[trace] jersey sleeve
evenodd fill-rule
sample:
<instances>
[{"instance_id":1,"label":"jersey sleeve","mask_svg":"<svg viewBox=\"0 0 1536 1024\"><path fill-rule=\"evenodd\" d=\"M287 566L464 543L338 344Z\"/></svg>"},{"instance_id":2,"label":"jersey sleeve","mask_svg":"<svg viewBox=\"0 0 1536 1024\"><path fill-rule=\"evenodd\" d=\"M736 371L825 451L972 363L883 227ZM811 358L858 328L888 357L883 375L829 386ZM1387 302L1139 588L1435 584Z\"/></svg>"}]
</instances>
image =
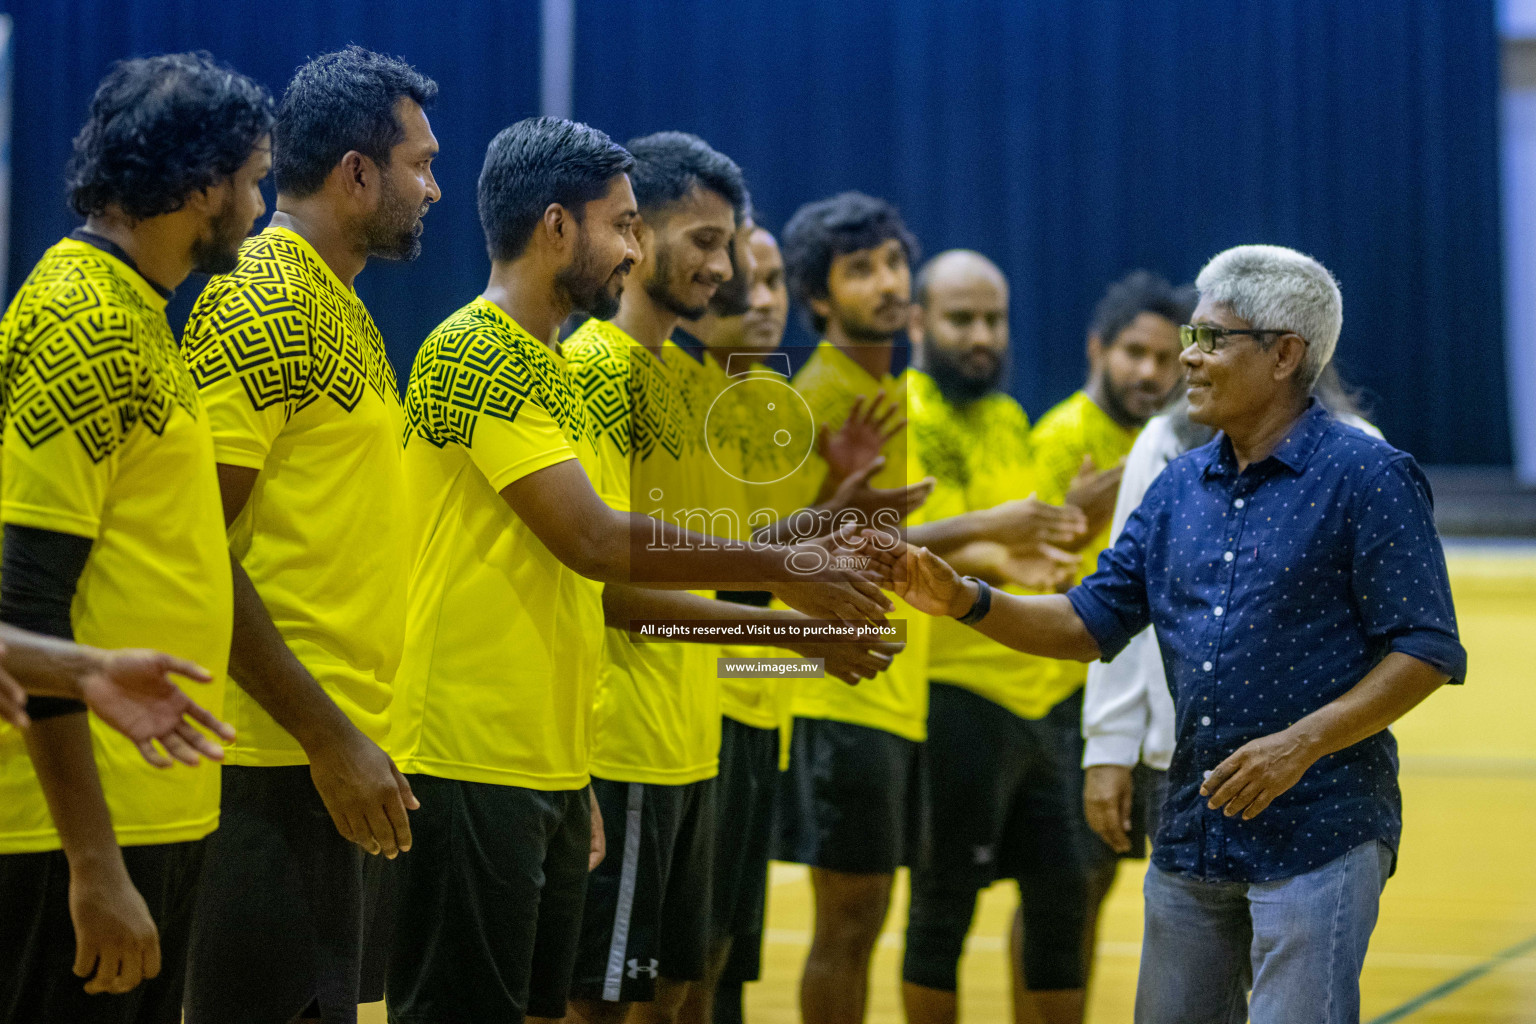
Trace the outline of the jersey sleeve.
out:
<instances>
[{"instance_id":1,"label":"jersey sleeve","mask_svg":"<svg viewBox=\"0 0 1536 1024\"><path fill-rule=\"evenodd\" d=\"M509 356L491 340L473 332L445 332L433 338L415 373L420 376L408 395L407 417L413 431L434 444L458 443L469 453L470 459L495 491L539 470L577 457L551 411L546 408L530 368L517 356Z\"/></svg>"},{"instance_id":2,"label":"jersey sleeve","mask_svg":"<svg viewBox=\"0 0 1536 1024\"><path fill-rule=\"evenodd\" d=\"M11 369L0 471L0 522L96 538L108 492L118 467L118 451L139 418L142 371L135 342L128 333L118 336L94 333L85 341L87 326L66 319L42 326Z\"/></svg>"},{"instance_id":3,"label":"jersey sleeve","mask_svg":"<svg viewBox=\"0 0 1536 1024\"><path fill-rule=\"evenodd\" d=\"M189 319L183 341L184 354L208 415L213 434L217 462L258 469L264 465L271 446L291 416L303 403L311 373L313 319L305 314L302 303L287 300L283 291L229 287L202 295Z\"/></svg>"},{"instance_id":4,"label":"jersey sleeve","mask_svg":"<svg viewBox=\"0 0 1536 1024\"><path fill-rule=\"evenodd\" d=\"M471 459L493 488L498 491L510 484L541 469L576 458L576 454L548 411L534 401L525 401L511 418L482 412L472 428L467 446Z\"/></svg>"}]
</instances>

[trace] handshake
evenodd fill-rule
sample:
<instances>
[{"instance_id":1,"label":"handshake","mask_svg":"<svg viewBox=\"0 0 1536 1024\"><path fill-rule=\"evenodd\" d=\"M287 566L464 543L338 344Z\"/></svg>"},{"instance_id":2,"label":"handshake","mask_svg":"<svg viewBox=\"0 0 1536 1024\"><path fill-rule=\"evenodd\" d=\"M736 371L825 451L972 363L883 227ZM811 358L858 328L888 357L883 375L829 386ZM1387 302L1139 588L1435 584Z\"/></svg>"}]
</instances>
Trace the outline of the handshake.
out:
<instances>
[{"instance_id":1,"label":"handshake","mask_svg":"<svg viewBox=\"0 0 1536 1024\"><path fill-rule=\"evenodd\" d=\"M1030 590L1056 592L1070 583L1079 566L1079 557L1055 544L1073 544L1082 539L1087 527L1081 511L1071 505L1053 506L1030 497L933 525L902 529L895 521L866 526L853 516L821 537L789 546L786 563L803 575L803 582L780 584L772 589L787 605L814 617L879 622L895 607L884 592L893 593L918 610L933 615L964 615L976 592L957 569L928 546L943 547L966 572L1000 585L1011 584Z\"/></svg>"}]
</instances>

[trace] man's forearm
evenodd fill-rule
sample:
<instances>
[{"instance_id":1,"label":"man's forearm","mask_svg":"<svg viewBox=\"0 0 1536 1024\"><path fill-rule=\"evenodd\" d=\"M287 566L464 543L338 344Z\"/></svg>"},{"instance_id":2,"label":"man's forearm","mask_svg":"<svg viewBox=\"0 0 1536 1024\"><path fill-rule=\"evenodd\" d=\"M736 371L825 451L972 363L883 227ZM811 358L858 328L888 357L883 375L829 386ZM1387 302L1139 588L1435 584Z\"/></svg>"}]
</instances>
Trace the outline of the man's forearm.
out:
<instances>
[{"instance_id":1,"label":"man's forearm","mask_svg":"<svg viewBox=\"0 0 1536 1024\"><path fill-rule=\"evenodd\" d=\"M644 587L676 585L734 590L761 588L767 583L808 582L815 576L794 569L789 563L789 549L781 546L750 543L708 536L685 529L664 520L631 513L629 538L632 581Z\"/></svg>"},{"instance_id":2,"label":"man's forearm","mask_svg":"<svg viewBox=\"0 0 1536 1024\"><path fill-rule=\"evenodd\" d=\"M231 678L283 728L296 738L307 751L332 736L355 728L283 641L259 595L237 559L232 557L234 604L234 625L229 667Z\"/></svg>"},{"instance_id":3,"label":"man's forearm","mask_svg":"<svg viewBox=\"0 0 1536 1024\"><path fill-rule=\"evenodd\" d=\"M1433 667L1407 654L1392 652L1345 694L1295 723L1289 730L1305 743L1314 760L1353 745L1386 729L1446 682L1449 677Z\"/></svg>"},{"instance_id":4,"label":"man's forearm","mask_svg":"<svg viewBox=\"0 0 1536 1024\"><path fill-rule=\"evenodd\" d=\"M78 680L99 666L100 653L97 649L0 623L0 643L4 644L3 666L22 686L29 695L83 700Z\"/></svg>"},{"instance_id":5,"label":"man's forearm","mask_svg":"<svg viewBox=\"0 0 1536 1024\"><path fill-rule=\"evenodd\" d=\"M991 593L991 610L973 626L977 631L1013 649L1049 658L1087 662L1100 658L1099 646L1067 598L1062 595L1027 596L1010 594L994 588ZM968 584L965 608L975 601L976 585Z\"/></svg>"},{"instance_id":6,"label":"man's forearm","mask_svg":"<svg viewBox=\"0 0 1536 1024\"><path fill-rule=\"evenodd\" d=\"M944 558L959 549L976 542L994 540L997 531L994 522L985 510L962 513L954 516L908 527L906 535L907 542L916 546L923 546Z\"/></svg>"},{"instance_id":7,"label":"man's forearm","mask_svg":"<svg viewBox=\"0 0 1536 1024\"><path fill-rule=\"evenodd\" d=\"M72 872L122 869L122 860L94 758L88 716L83 711L35 721L25 734L28 752Z\"/></svg>"},{"instance_id":8,"label":"man's forearm","mask_svg":"<svg viewBox=\"0 0 1536 1024\"><path fill-rule=\"evenodd\" d=\"M730 622L768 623L802 620L806 617L791 610L756 607L702 596L685 591L660 590L611 583L604 590L605 623L610 627L629 630L633 621L650 619L685 620L725 623ZM700 638L676 637L675 642L719 644L720 638Z\"/></svg>"}]
</instances>

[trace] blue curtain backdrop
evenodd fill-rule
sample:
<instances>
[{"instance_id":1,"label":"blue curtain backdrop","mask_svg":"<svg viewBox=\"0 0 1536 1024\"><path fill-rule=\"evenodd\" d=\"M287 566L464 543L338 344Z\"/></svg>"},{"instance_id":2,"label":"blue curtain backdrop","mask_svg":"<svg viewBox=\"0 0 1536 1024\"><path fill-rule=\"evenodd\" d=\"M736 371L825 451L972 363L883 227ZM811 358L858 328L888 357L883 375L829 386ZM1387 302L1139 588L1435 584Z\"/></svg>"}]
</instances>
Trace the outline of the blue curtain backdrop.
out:
<instances>
[{"instance_id":1,"label":"blue curtain backdrop","mask_svg":"<svg viewBox=\"0 0 1536 1024\"><path fill-rule=\"evenodd\" d=\"M1375 418L1390 439L1427 462L1508 463L1510 454L1503 355L1496 115L1498 56L1494 6L1477 0L891 0L879 4L815 0L578 0L575 113L621 138L668 127L694 130L742 163L765 222L779 228L799 204L851 187L895 200L930 254L955 245L979 249L1000 263L1012 284L1013 390L1035 416L1082 384L1084 328L1093 304L1109 281L1141 265L1188 281L1211 254L1236 243L1267 242L1293 246L1320 258L1341 280L1347 313L1338 357L1346 376L1376 395Z\"/></svg>"},{"instance_id":2,"label":"blue curtain backdrop","mask_svg":"<svg viewBox=\"0 0 1536 1024\"><path fill-rule=\"evenodd\" d=\"M434 326L483 287L488 267L475 204L475 185L489 138L504 126L538 112L539 13L538 2L465 2L412 0L9 0L4 7L14 16L16 62L10 287L13 293L39 255L77 222L63 198L62 170L96 84L114 60L159 52L204 49L267 86L276 98L297 67L309 57L353 43L403 57L440 83L439 103L427 113L442 150L434 168L444 197L427 216L421 258L405 265L374 261L358 279L358 291L378 321L403 385L417 346ZM196 277L180 289L170 314L184 318L201 283ZM273 189L265 187L270 210Z\"/></svg>"},{"instance_id":3,"label":"blue curtain backdrop","mask_svg":"<svg viewBox=\"0 0 1536 1024\"><path fill-rule=\"evenodd\" d=\"M1343 281L1347 313L1339 360L1348 377L1376 395L1376 419L1391 439L1427 462L1510 462L1502 336L1496 125L1498 50L1492 0L885 0L577 0L575 114L620 138L669 127L696 131L743 163L766 222L778 228L799 203L855 187L896 200L929 252L963 244L993 256L1013 282L1014 391L1035 416L1082 383L1084 322L1107 282L1140 265L1186 281L1212 253L1234 243L1264 241L1291 245L1320 257ZM443 86L431 120L444 149L437 167L445 198L428 217L423 257L409 267L374 263L358 281L402 372L426 331L483 285L485 265L472 192L487 140L499 127L538 111L538 0L8 0L17 31L11 288L73 221L63 201L59 174L95 83L114 58L174 49L206 48L277 90L305 57L352 41L407 57Z\"/></svg>"}]
</instances>

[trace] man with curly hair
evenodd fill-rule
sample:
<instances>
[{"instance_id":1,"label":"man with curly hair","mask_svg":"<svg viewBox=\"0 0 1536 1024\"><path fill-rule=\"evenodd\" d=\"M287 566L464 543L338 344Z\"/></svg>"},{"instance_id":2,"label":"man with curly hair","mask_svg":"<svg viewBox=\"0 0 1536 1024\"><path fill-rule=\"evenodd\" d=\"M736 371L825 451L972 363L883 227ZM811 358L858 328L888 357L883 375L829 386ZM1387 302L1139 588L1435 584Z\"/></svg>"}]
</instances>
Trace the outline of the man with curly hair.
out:
<instances>
[{"instance_id":1,"label":"man with curly hair","mask_svg":"<svg viewBox=\"0 0 1536 1024\"><path fill-rule=\"evenodd\" d=\"M271 102L263 89L203 54L178 54L121 62L100 83L67 173L72 206L86 224L44 253L0 322L0 410L3 414L3 576L0 615L11 624L105 648L151 646L204 667L217 677L204 694L210 712L220 713L231 644L231 574L213 460L213 430L163 311L174 289L193 271L223 273L235 266L237 246L265 207L258 186L270 166ZM31 1024L172 1024L179 1020L185 958L204 839L219 823L219 773L154 769L132 741L87 718L84 705L68 700L32 700L27 733L0 727L0 971L0 1019ZM166 748L186 759L194 747L177 735Z\"/></svg>"},{"instance_id":2,"label":"man with curly hair","mask_svg":"<svg viewBox=\"0 0 1536 1024\"><path fill-rule=\"evenodd\" d=\"M276 211L265 230L241 246L238 267L203 291L187 325L183 349L210 419L230 548L249 574L252 587L237 589L235 619L268 637L259 649L238 629L231 670L246 692L232 694L228 713L240 736L230 751L223 786L224 815L203 872L187 986L187 1022L286 1024L294 1019L355 1020L356 1004L382 999L389 898L379 854L392 859L412 845L408 811L418 807L409 785L384 750L394 679L404 646L407 569L401 439L404 423L397 382L378 329L353 288L369 257L409 261L419 252L423 214L441 196L431 169L438 147L425 113L438 87L404 62L354 46L315 58L300 68L284 94L272 134Z\"/></svg>"}]
</instances>

